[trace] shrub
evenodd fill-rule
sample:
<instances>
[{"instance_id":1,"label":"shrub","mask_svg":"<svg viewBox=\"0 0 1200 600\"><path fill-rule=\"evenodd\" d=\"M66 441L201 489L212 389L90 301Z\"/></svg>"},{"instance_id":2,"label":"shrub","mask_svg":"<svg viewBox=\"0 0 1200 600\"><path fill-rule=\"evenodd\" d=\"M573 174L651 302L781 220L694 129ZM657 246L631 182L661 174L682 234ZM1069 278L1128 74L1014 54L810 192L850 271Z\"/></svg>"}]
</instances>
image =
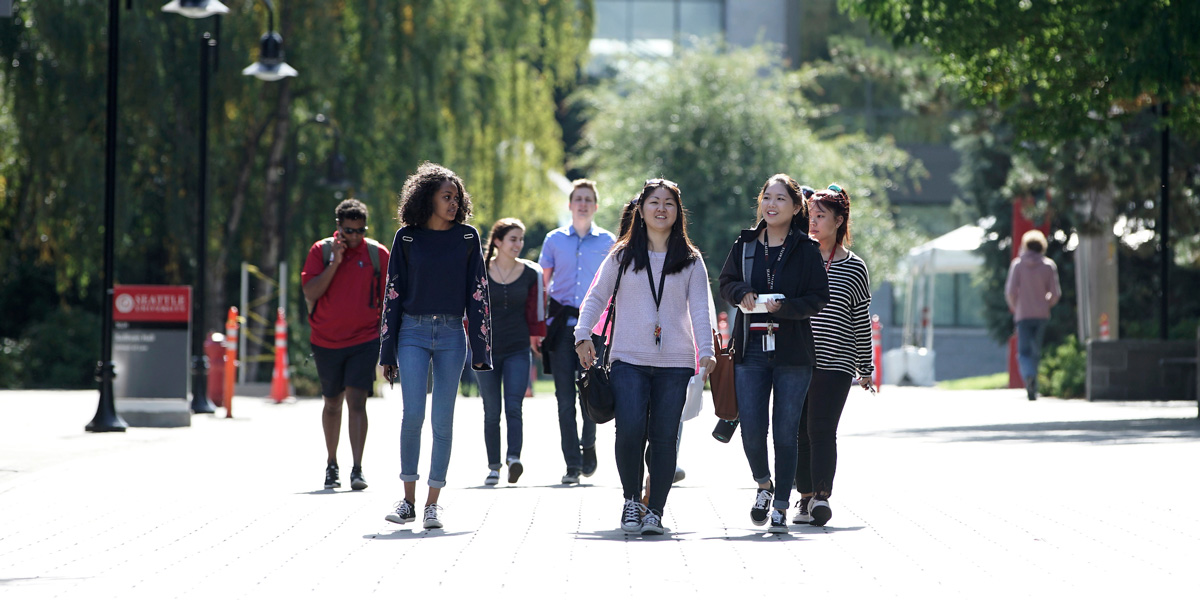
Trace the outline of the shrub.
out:
<instances>
[{"instance_id":1,"label":"shrub","mask_svg":"<svg viewBox=\"0 0 1200 600\"><path fill-rule=\"evenodd\" d=\"M1074 335L1068 335L1060 345L1044 353L1044 357L1040 364L1038 377L1039 383L1039 391L1047 395L1063 398L1079 398L1084 396L1086 389L1086 350L1079 345Z\"/></svg>"}]
</instances>

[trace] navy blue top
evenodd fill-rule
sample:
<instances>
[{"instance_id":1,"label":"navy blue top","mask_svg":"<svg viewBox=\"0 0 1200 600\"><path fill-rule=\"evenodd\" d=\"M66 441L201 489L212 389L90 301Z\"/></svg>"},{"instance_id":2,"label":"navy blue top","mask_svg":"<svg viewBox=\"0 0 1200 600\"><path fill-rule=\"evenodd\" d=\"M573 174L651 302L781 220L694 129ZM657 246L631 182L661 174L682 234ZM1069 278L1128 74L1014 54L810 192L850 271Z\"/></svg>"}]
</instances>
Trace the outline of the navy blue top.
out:
<instances>
[{"instance_id":1,"label":"navy blue top","mask_svg":"<svg viewBox=\"0 0 1200 600\"><path fill-rule=\"evenodd\" d=\"M432 314L466 316L468 323L466 330L473 363L484 363L485 367L477 370L491 370L491 328L487 276L477 231L472 226L457 224L443 231L406 226L396 231L388 267L387 286L380 335L380 365L397 365L397 334L404 314L425 315Z\"/></svg>"}]
</instances>

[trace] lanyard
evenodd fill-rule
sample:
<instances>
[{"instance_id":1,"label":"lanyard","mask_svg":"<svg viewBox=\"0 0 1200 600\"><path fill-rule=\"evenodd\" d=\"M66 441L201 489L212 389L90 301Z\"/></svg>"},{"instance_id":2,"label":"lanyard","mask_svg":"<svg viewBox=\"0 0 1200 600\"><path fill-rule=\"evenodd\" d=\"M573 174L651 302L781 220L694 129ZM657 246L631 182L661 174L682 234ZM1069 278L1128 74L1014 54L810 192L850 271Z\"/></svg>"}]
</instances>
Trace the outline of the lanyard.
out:
<instances>
[{"instance_id":1,"label":"lanyard","mask_svg":"<svg viewBox=\"0 0 1200 600\"><path fill-rule=\"evenodd\" d=\"M774 261L769 261L771 264L764 264L767 278L768 290L775 290L775 277L781 260L786 250L787 244L787 240L790 238L791 232L790 229L784 240ZM769 258L769 235L764 231L764 263L767 263Z\"/></svg>"},{"instance_id":2,"label":"lanyard","mask_svg":"<svg viewBox=\"0 0 1200 600\"><path fill-rule=\"evenodd\" d=\"M659 310L663 294L665 290L665 256L664 258L664 264L660 274L658 289L655 289L651 266L649 260L647 262L647 272L651 293L655 303L656 309L656 323L654 333L656 346L661 346L661 327L659 321Z\"/></svg>"}]
</instances>

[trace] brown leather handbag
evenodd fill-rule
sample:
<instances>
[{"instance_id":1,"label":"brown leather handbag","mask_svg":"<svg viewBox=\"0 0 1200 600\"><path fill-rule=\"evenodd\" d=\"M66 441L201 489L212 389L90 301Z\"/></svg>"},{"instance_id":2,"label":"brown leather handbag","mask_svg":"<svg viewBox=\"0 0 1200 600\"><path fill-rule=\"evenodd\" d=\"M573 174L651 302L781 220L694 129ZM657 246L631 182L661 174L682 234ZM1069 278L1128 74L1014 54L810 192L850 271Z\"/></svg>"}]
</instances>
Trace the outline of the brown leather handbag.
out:
<instances>
[{"instance_id":1,"label":"brown leather handbag","mask_svg":"<svg viewBox=\"0 0 1200 600\"><path fill-rule=\"evenodd\" d=\"M716 416L724 420L732 421L738 419L738 410L734 374L734 339L730 339L729 346L723 348L718 333L713 332L716 365L710 375L710 384Z\"/></svg>"}]
</instances>

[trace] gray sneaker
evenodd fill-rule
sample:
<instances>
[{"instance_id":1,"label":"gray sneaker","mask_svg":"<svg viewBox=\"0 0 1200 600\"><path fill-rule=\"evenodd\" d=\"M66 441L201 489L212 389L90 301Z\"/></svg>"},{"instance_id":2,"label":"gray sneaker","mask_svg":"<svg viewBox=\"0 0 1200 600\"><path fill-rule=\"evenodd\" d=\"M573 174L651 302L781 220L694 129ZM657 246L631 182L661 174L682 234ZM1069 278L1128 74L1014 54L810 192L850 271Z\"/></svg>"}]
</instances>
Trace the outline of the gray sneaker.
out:
<instances>
[{"instance_id":1,"label":"gray sneaker","mask_svg":"<svg viewBox=\"0 0 1200 600\"><path fill-rule=\"evenodd\" d=\"M407 500L401 500L395 504L395 511L390 513L385 516L386 520L393 523L402 524L408 523L415 520L415 508L413 504Z\"/></svg>"},{"instance_id":2,"label":"gray sneaker","mask_svg":"<svg viewBox=\"0 0 1200 600\"><path fill-rule=\"evenodd\" d=\"M443 527L440 517L443 510L441 506L436 504L432 504L425 507L424 512L424 520L423 525L425 529L439 529Z\"/></svg>"},{"instance_id":3,"label":"gray sneaker","mask_svg":"<svg viewBox=\"0 0 1200 600\"><path fill-rule=\"evenodd\" d=\"M561 480L561 483L565 485L578 484L580 475L579 471L576 469L568 469L568 470Z\"/></svg>"},{"instance_id":4,"label":"gray sneaker","mask_svg":"<svg viewBox=\"0 0 1200 600\"><path fill-rule=\"evenodd\" d=\"M832 511L827 500L814 495L808 503L808 511L811 516L811 525L816 526L823 526L832 518Z\"/></svg>"},{"instance_id":5,"label":"gray sneaker","mask_svg":"<svg viewBox=\"0 0 1200 600\"><path fill-rule=\"evenodd\" d=\"M662 535L664 532L664 528L661 521L661 517L652 511L648 511L642 519L641 534L644 535Z\"/></svg>"}]
</instances>

